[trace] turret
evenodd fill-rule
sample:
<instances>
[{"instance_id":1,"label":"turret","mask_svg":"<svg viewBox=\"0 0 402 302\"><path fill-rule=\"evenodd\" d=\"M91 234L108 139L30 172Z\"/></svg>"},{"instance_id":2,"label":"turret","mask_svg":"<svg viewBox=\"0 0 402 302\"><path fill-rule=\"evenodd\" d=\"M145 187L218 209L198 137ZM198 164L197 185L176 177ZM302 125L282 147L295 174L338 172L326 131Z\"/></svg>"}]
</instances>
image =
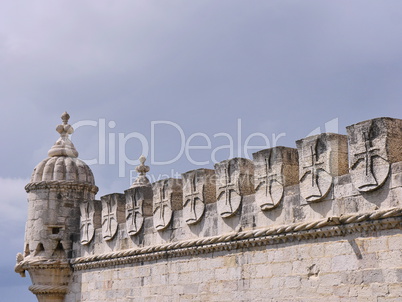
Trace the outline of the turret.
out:
<instances>
[{"instance_id":1,"label":"turret","mask_svg":"<svg viewBox=\"0 0 402 302\"><path fill-rule=\"evenodd\" d=\"M30 181L25 188L28 194L28 216L25 234L24 254L17 254L17 264L15 270L25 277L25 269L29 272L33 285L29 288L37 297L39 302L56 301L63 301L70 281L71 269L68 260L74 256L72 249L73 242L79 240L80 228L80 204L94 199L98 189L95 185L93 175L89 167L78 158L78 153L69 138L74 130L68 122L70 116L66 112L61 116L63 123L57 126L56 130L61 136L49 151L48 156L35 167Z\"/></svg>"}]
</instances>

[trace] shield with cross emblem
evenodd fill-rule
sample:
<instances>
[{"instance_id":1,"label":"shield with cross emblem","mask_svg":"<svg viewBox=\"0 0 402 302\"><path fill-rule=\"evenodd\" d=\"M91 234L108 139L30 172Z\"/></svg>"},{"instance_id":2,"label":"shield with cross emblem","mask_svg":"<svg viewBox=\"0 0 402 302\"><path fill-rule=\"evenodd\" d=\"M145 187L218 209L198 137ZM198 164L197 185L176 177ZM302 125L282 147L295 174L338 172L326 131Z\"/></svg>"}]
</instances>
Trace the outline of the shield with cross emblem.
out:
<instances>
[{"instance_id":1,"label":"shield with cross emblem","mask_svg":"<svg viewBox=\"0 0 402 302\"><path fill-rule=\"evenodd\" d=\"M300 194L306 201L311 202L318 201L326 197L331 188L333 176L330 173L330 149L325 139L325 136L318 135L318 136L303 139L299 149L300 167Z\"/></svg>"},{"instance_id":2,"label":"shield with cross emblem","mask_svg":"<svg viewBox=\"0 0 402 302\"><path fill-rule=\"evenodd\" d=\"M86 244L90 243L94 235L95 228L94 227L94 212L95 212L93 203L89 201L90 202L85 202L80 204L80 214L81 212L80 221L80 231L81 239L80 241L82 245L86 245Z\"/></svg>"},{"instance_id":3,"label":"shield with cross emblem","mask_svg":"<svg viewBox=\"0 0 402 302\"><path fill-rule=\"evenodd\" d=\"M347 127L349 143L349 157L351 178L354 185L359 191L366 192L374 190L383 185L389 174L390 168L390 164L386 148L387 140L387 129L383 119L376 119L363 122Z\"/></svg>"},{"instance_id":4,"label":"shield with cross emblem","mask_svg":"<svg viewBox=\"0 0 402 302\"><path fill-rule=\"evenodd\" d=\"M126 198L126 222L127 232L129 235L133 235L137 234L140 230L143 224L144 220L143 212L144 194L140 187L136 187L127 191Z\"/></svg>"},{"instance_id":5,"label":"shield with cross emblem","mask_svg":"<svg viewBox=\"0 0 402 302\"><path fill-rule=\"evenodd\" d=\"M255 188L256 192L255 198L258 205L265 211L273 208L277 206L281 200L284 192L283 177L283 162L276 158L281 155L279 149L267 149L253 154L255 167L254 182L256 186Z\"/></svg>"},{"instance_id":6,"label":"shield with cross emblem","mask_svg":"<svg viewBox=\"0 0 402 302\"><path fill-rule=\"evenodd\" d=\"M183 216L187 224L194 224L199 222L204 212L205 207L204 194L204 179L201 179L199 171L191 171L183 175L183 212Z\"/></svg>"},{"instance_id":7,"label":"shield with cross emblem","mask_svg":"<svg viewBox=\"0 0 402 302\"><path fill-rule=\"evenodd\" d=\"M171 203L172 199L172 191L169 187L168 180L163 180L153 184L153 216L154 226L158 231L166 228L169 224L172 217L172 207Z\"/></svg>"},{"instance_id":8,"label":"shield with cross emblem","mask_svg":"<svg viewBox=\"0 0 402 302\"><path fill-rule=\"evenodd\" d=\"M224 218L230 217L236 213L240 207L242 200L241 189L240 172L241 174L239 161L236 159L232 159L215 164L215 168L217 177L216 188L218 213Z\"/></svg>"},{"instance_id":9,"label":"shield with cross emblem","mask_svg":"<svg viewBox=\"0 0 402 302\"><path fill-rule=\"evenodd\" d=\"M118 223L117 216L117 197L114 193L109 195L103 196L101 197L102 205L102 235L105 240L111 240L117 232Z\"/></svg>"}]
</instances>

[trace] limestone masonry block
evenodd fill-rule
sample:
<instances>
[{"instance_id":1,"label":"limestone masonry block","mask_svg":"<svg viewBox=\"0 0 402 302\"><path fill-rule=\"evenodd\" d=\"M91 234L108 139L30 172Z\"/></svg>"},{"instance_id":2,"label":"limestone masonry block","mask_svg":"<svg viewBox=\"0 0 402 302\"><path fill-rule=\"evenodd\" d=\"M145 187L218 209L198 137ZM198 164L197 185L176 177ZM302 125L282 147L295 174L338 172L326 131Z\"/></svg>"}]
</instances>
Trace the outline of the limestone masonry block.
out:
<instances>
[{"instance_id":1,"label":"limestone masonry block","mask_svg":"<svg viewBox=\"0 0 402 302\"><path fill-rule=\"evenodd\" d=\"M300 195L307 201L312 202L319 201L326 197L330 190L333 182L333 177L348 173L347 142L347 137L343 135L331 133L324 133L318 135L307 137L296 142L298 150L299 158Z\"/></svg>"},{"instance_id":2,"label":"limestone masonry block","mask_svg":"<svg viewBox=\"0 0 402 302\"><path fill-rule=\"evenodd\" d=\"M198 223L203 216L206 204L216 202L216 190L215 171L210 169L199 169L191 171L182 174L183 184L183 216L187 224L193 224Z\"/></svg>"},{"instance_id":3,"label":"limestone masonry block","mask_svg":"<svg viewBox=\"0 0 402 302\"><path fill-rule=\"evenodd\" d=\"M254 193L254 165L252 161L244 158L235 158L223 161L214 165L217 179L216 182L216 193L218 213L224 218L234 215L240 208L243 196Z\"/></svg>"},{"instance_id":4,"label":"limestone masonry block","mask_svg":"<svg viewBox=\"0 0 402 302\"><path fill-rule=\"evenodd\" d=\"M400 161L402 161L402 120L389 118L378 118L365 121L347 127L349 146L349 163L352 182L357 189L362 192L372 191L382 186L389 175L390 169L390 164Z\"/></svg>"},{"instance_id":5,"label":"limestone masonry block","mask_svg":"<svg viewBox=\"0 0 402 302\"><path fill-rule=\"evenodd\" d=\"M254 168L255 200L262 210L268 210L277 206L282 200L284 192L284 187L296 184L299 182L299 177L298 154L297 149L285 147L275 147L268 149L262 150L253 154Z\"/></svg>"}]
</instances>

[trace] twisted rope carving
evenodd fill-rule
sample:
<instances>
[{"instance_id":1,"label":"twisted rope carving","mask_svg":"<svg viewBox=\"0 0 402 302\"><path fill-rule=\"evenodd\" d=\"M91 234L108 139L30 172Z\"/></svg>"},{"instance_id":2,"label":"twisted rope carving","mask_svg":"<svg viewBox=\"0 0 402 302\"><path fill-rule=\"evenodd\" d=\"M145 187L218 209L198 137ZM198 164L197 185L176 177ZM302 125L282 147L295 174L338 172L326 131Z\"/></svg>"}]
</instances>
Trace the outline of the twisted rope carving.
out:
<instances>
[{"instance_id":1,"label":"twisted rope carving","mask_svg":"<svg viewBox=\"0 0 402 302\"><path fill-rule=\"evenodd\" d=\"M15 272L22 274L23 274L25 270L34 268L37 269L47 268L48 269L53 268L55 269L70 268L69 262L65 261L49 259L31 259L29 258L18 262L17 263L15 267Z\"/></svg>"},{"instance_id":2,"label":"twisted rope carving","mask_svg":"<svg viewBox=\"0 0 402 302\"><path fill-rule=\"evenodd\" d=\"M312 222L305 222L282 226L220 235L212 237L202 238L159 245L147 247L131 249L91 256L76 258L71 262L74 269L80 269L85 268L85 263L96 262L96 267L109 265L112 259L119 259L119 263L127 263L137 258L146 256L147 260L157 259L167 255L169 251L184 255L208 251L212 249L216 250L231 249L235 248L240 244L248 246L266 244L270 241L281 240L286 241L296 236L299 239L312 237L312 229L317 234L325 236L324 232L319 229L326 227L332 227L325 231L331 236L343 234L339 226L366 221L368 222L393 217L402 216L402 208L398 207L369 213L342 215L339 217L333 217L325 218ZM400 222L384 221L393 227Z\"/></svg>"},{"instance_id":3,"label":"twisted rope carving","mask_svg":"<svg viewBox=\"0 0 402 302\"><path fill-rule=\"evenodd\" d=\"M66 286L61 286L43 285L31 285L33 286L29 286L29 290L34 294L36 295L39 294L57 294L64 295L67 293L68 289L68 287Z\"/></svg>"}]
</instances>

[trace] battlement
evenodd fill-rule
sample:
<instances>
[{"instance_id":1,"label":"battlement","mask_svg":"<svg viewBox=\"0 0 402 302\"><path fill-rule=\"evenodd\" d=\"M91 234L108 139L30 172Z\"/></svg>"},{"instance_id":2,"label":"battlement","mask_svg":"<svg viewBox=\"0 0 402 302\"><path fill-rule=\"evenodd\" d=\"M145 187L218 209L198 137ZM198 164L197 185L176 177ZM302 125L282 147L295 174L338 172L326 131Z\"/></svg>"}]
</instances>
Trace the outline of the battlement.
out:
<instances>
[{"instance_id":1,"label":"battlement","mask_svg":"<svg viewBox=\"0 0 402 302\"><path fill-rule=\"evenodd\" d=\"M402 259L400 252L402 241L402 119L379 118L358 123L347 127L347 135L325 133L297 140L296 148L276 147L253 153L253 159L233 158L215 164L214 169L198 169L183 173L181 178L170 178L151 183L145 174L150 170L142 156L137 171L139 176L126 191L103 196L95 200L97 189L91 169L77 158L78 154L68 136L74 130L68 123L69 115L65 112L62 116L63 123L55 128L61 137L48 152L49 156L37 165L27 186L29 209L25 235L24 254L18 254L15 270L23 276L27 270L33 282L30 289L41 302L56 301L265 301L345 301L358 301L357 297L369 301L381 297L400 302Z\"/></svg>"},{"instance_id":2,"label":"battlement","mask_svg":"<svg viewBox=\"0 0 402 302\"><path fill-rule=\"evenodd\" d=\"M170 255L176 257L225 249L237 249L250 246L322 237L330 237L363 230L386 229L396 227L392 217L401 215L402 165L402 120L389 118L378 118L347 126L347 135L324 133L296 141L297 148L278 147L262 150L253 154L253 159L235 158L216 163L214 169L199 169L183 173L181 179L169 178L150 184L145 174L150 169L142 163L137 169L139 177L132 187L124 192L102 196L100 200L91 200L81 204L81 232L80 241L74 243L72 264L76 270L107 265L116 265L130 262L152 260Z\"/></svg>"}]
</instances>

